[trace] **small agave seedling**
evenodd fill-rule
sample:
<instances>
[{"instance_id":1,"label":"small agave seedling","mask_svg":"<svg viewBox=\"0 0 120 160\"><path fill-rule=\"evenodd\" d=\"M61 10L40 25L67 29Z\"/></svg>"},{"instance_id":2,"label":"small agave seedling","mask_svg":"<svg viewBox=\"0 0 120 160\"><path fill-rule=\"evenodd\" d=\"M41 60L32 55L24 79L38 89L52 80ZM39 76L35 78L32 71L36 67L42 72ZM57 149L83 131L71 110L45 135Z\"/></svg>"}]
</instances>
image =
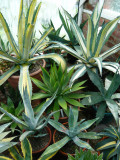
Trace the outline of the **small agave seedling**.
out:
<instances>
[{"instance_id":1,"label":"small agave seedling","mask_svg":"<svg viewBox=\"0 0 120 160\"><path fill-rule=\"evenodd\" d=\"M14 160L12 159L17 160L32 160L32 148L29 141L27 140L29 139L24 139L21 143L21 149L23 156L20 154L21 153L17 151L19 150L15 147L10 148L9 151L13 159L3 156L0 156L0 160Z\"/></svg>"},{"instance_id":2,"label":"small agave seedling","mask_svg":"<svg viewBox=\"0 0 120 160\"><path fill-rule=\"evenodd\" d=\"M115 62L108 62L104 61L107 57L114 54L118 51L120 50L120 43L115 45L115 46L106 51L102 53L102 49L108 39L115 29L119 20L120 20L120 17L118 17L110 21L106 24L104 24L101 26L101 30L99 31L99 22L101 15L104 2L104 0L100 0L98 4L96 6L91 16L88 15L88 27L87 36L86 40L82 31L75 21L71 16L65 9L64 11L65 15L69 20L71 28L76 39L79 45L76 46L76 45L72 48L62 43L55 41L52 42L51 48L60 48L62 49L76 58L77 58L78 62L78 63L74 65L76 71L72 76L70 84L72 85L74 81L85 74L87 70L86 67L88 67L91 69L99 70L99 71L102 76L102 70L103 68L111 71L115 73L119 66L119 64Z\"/></svg>"},{"instance_id":3,"label":"small agave seedling","mask_svg":"<svg viewBox=\"0 0 120 160\"><path fill-rule=\"evenodd\" d=\"M80 139L97 139L101 137L97 136L97 133L93 132L84 132L84 130L88 129L97 119L90 120L86 121L84 119L78 122L78 114L79 112L77 107L72 107L74 108L70 108L69 112L68 121L68 128L66 128L66 126L56 121L51 119L49 120L49 124L55 128L56 130L65 134L65 137L48 147L41 156L40 159L40 160L44 160L48 158L51 154L52 155L60 149L66 144L70 141L72 141L78 146L82 148L86 148L92 150L94 150L88 143Z\"/></svg>"},{"instance_id":4,"label":"small agave seedling","mask_svg":"<svg viewBox=\"0 0 120 160\"><path fill-rule=\"evenodd\" d=\"M112 80L108 79L106 79L105 84L105 88L102 81L98 74L95 73L88 68L87 67L87 72L90 79L93 83L98 89L100 91L96 92L88 92L85 94L90 95L90 96L83 99L81 102L84 105L91 106L97 104L95 105L99 105L96 116L97 117L99 118L98 122L100 122L104 116L105 114L106 109L108 106L108 108L112 114L115 119L115 120L118 125L119 120L118 113L118 105L115 100L120 98L120 93L115 93L115 92L118 88L120 85L120 75L116 73L113 78Z\"/></svg>"},{"instance_id":5,"label":"small agave seedling","mask_svg":"<svg viewBox=\"0 0 120 160\"><path fill-rule=\"evenodd\" d=\"M106 160L108 160L112 158L114 160L119 160L120 158L120 126L117 127L117 128L113 126L109 126L111 127L105 129L105 132L100 133L99 135L103 136L107 136L107 138L99 142L96 146L96 147L98 151L102 151L103 153L103 158Z\"/></svg>"},{"instance_id":6,"label":"small agave seedling","mask_svg":"<svg viewBox=\"0 0 120 160\"><path fill-rule=\"evenodd\" d=\"M53 111L60 110L60 106L62 108L64 112L68 115L69 113L69 105L72 105L80 107L85 107L79 102L77 101L81 98L88 96L81 93L77 93L76 91L79 91L85 87L81 86L86 82L84 81L74 84L71 88L69 85L69 81L73 73L74 69L75 68L71 69L67 74L67 70L63 71L60 65L58 69L56 66L56 65L51 66L51 69L49 74L43 67L42 70L42 82L34 78L31 78L32 80L37 86L39 88L45 92L34 93L32 99L50 98L52 97L55 92L56 94L56 96L53 102L49 108L49 112L51 110ZM54 118L57 120L59 119L60 113L58 112L54 114Z\"/></svg>"},{"instance_id":7,"label":"small agave seedling","mask_svg":"<svg viewBox=\"0 0 120 160\"><path fill-rule=\"evenodd\" d=\"M17 142L10 142L16 137L12 137L4 138L12 131L8 131L4 132L5 129L11 125L11 123L5 123L7 124L0 125L0 153L4 152L4 151L13 146L17 144ZM4 115L5 114L1 115L0 116L0 121L1 119Z\"/></svg>"},{"instance_id":8,"label":"small agave seedling","mask_svg":"<svg viewBox=\"0 0 120 160\"><path fill-rule=\"evenodd\" d=\"M103 160L103 157L102 159L103 155L103 154L98 155L97 151L96 153L93 153L89 150L85 151L84 152L81 148L80 151L76 150L75 153L75 157L74 157L70 155L68 155L68 159L66 160Z\"/></svg>"}]
</instances>

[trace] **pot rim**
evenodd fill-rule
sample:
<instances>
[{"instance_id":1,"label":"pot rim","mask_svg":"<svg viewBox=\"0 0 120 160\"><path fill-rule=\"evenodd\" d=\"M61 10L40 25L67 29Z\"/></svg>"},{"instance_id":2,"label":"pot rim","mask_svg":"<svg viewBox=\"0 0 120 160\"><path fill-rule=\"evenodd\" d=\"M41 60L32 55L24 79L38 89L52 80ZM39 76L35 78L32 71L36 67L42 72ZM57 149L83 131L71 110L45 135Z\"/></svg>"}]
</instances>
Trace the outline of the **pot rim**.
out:
<instances>
[{"instance_id":1,"label":"pot rim","mask_svg":"<svg viewBox=\"0 0 120 160\"><path fill-rule=\"evenodd\" d=\"M45 145L46 146L41 149L36 151L32 151L33 154L42 152L50 145L52 138L52 134L50 129L47 125L45 128L47 131L49 135L49 140L47 144Z\"/></svg>"},{"instance_id":2,"label":"pot rim","mask_svg":"<svg viewBox=\"0 0 120 160\"><path fill-rule=\"evenodd\" d=\"M31 77L35 75L40 73L42 71L41 68L36 71L30 74ZM15 76L13 75L10 77L9 78L15 79L19 79L20 76ZM46 61L43 59L42 58L43 63L42 67L45 68L46 64Z\"/></svg>"}]
</instances>

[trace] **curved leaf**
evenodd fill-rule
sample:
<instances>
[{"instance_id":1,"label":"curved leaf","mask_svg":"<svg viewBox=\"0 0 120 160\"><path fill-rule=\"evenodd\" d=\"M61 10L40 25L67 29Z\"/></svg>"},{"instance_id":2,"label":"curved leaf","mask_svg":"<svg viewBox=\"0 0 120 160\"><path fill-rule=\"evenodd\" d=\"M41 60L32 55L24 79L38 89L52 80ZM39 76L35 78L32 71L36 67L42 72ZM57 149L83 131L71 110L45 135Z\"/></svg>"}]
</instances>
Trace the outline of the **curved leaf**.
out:
<instances>
[{"instance_id":1,"label":"curved leaf","mask_svg":"<svg viewBox=\"0 0 120 160\"><path fill-rule=\"evenodd\" d=\"M16 54L17 57L20 57L19 51L15 41L11 33L8 25L6 21L1 12L0 13L0 18L1 22L6 34L9 41L12 47L12 48Z\"/></svg>"},{"instance_id":2,"label":"curved leaf","mask_svg":"<svg viewBox=\"0 0 120 160\"><path fill-rule=\"evenodd\" d=\"M0 77L0 85L1 85L12 75L20 69L19 66L13 66L12 68L7 71L1 76Z\"/></svg>"},{"instance_id":3,"label":"curved leaf","mask_svg":"<svg viewBox=\"0 0 120 160\"><path fill-rule=\"evenodd\" d=\"M50 54L41 55L30 59L27 61L30 62L35 61L39 59L45 59L49 58L52 59L59 64L61 64L61 66L63 70L63 72L66 68L66 63L63 57L59 55L54 53L50 53Z\"/></svg>"}]
</instances>

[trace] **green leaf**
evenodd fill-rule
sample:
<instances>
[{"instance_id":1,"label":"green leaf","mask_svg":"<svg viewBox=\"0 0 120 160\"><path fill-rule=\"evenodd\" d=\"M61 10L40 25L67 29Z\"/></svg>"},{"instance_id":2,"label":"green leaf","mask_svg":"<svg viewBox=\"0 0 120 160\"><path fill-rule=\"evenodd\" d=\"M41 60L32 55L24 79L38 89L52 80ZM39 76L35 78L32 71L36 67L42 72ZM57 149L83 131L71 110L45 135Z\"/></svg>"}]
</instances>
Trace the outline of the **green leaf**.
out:
<instances>
[{"instance_id":1,"label":"green leaf","mask_svg":"<svg viewBox=\"0 0 120 160\"><path fill-rule=\"evenodd\" d=\"M14 66L6 72L1 76L0 77L0 85L1 85L13 74L19 70L19 66Z\"/></svg>"},{"instance_id":2,"label":"green leaf","mask_svg":"<svg viewBox=\"0 0 120 160\"><path fill-rule=\"evenodd\" d=\"M100 73L101 77L102 75L102 58L100 57L96 57L98 58L94 58L98 66Z\"/></svg>"},{"instance_id":3,"label":"green leaf","mask_svg":"<svg viewBox=\"0 0 120 160\"><path fill-rule=\"evenodd\" d=\"M106 101L106 105L107 104L109 109L113 115L113 117L114 117L117 124L119 124L118 110L118 105L111 99L107 99Z\"/></svg>"},{"instance_id":4,"label":"green leaf","mask_svg":"<svg viewBox=\"0 0 120 160\"><path fill-rule=\"evenodd\" d=\"M120 18L120 17L117 17L117 18L111 21L104 25L104 26L99 33L98 38L100 39L96 41L98 42L97 45L97 49L95 55L95 57L98 57L100 52L101 52L102 49L104 45L108 39L115 29Z\"/></svg>"},{"instance_id":5,"label":"green leaf","mask_svg":"<svg viewBox=\"0 0 120 160\"><path fill-rule=\"evenodd\" d=\"M26 124L22 121L13 115L4 110L4 109L0 107L0 111L4 113L8 116L14 121L17 123L22 124L20 125L26 126Z\"/></svg>"},{"instance_id":6,"label":"green leaf","mask_svg":"<svg viewBox=\"0 0 120 160\"><path fill-rule=\"evenodd\" d=\"M106 51L101 54L100 53L100 57L102 57L102 60L106 59L107 57L112 55L116 53L120 50L120 43L113 46L113 47Z\"/></svg>"},{"instance_id":7,"label":"green leaf","mask_svg":"<svg viewBox=\"0 0 120 160\"><path fill-rule=\"evenodd\" d=\"M56 97L57 91L56 91L51 98L42 105L41 109L37 114L35 118L36 119L36 123L37 123L39 119L44 112L47 108L48 107L50 106Z\"/></svg>"},{"instance_id":8,"label":"green leaf","mask_svg":"<svg viewBox=\"0 0 120 160\"><path fill-rule=\"evenodd\" d=\"M81 140L76 136L73 138L72 139L76 145L82 148L84 148L89 149L94 151L94 149L86 142L82 140Z\"/></svg>"},{"instance_id":9,"label":"green leaf","mask_svg":"<svg viewBox=\"0 0 120 160\"><path fill-rule=\"evenodd\" d=\"M94 119L86 121L81 124L80 125L77 130L77 133L75 134L79 134L82 130L83 131L87 129L92 125L99 119L97 118Z\"/></svg>"},{"instance_id":10,"label":"green leaf","mask_svg":"<svg viewBox=\"0 0 120 160\"><path fill-rule=\"evenodd\" d=\"M99 106L98 106L97 110L96 117L99 118L97 122L97 124L101 122L100 121L104 118L106 109L106 104L107 103L103 102L99 104L101 105Z\"/></svg>"},{"instance_id":11,"label":"green leaf","mask_svg":"<svg viewBox=\"0 0 120 160\"><path fill-rule=\"evenodd\" d=\"M40 45L43 45L43 42L48 35L53 29L51 26L50 28L49 28L44 32L39 40L38 40L30 51L29 53L30 57L34 57L33 56L37 51L40 47Z\"/></svg>"},{"instance_id":12,"label":"green leaf","mask_svg":"<svg viewBox=\"0 0 120 160\"><path fill-rule=\"evenodd\" d=\"M50 94L42 93L34 93L32 97L32 100L39 99L47 98L50 97Z\"/></svg>"},{"instance_id":13,"label":"green leaf","mask_svg":"<svg viewBox=\"0 0 120 160\"><path fill-rule=\"evenodd\" d=\"M77 40L83 51L84 55L87 53L86 44L86 42L83 34L82 31L71 16L67 11L63 9L66 16L69 18L71 26L73 33Z\"/></svg>"},{"instance_id":14,"label":"green leaf","mask_svg":"<svg viewBox=\"0 0 120 160\"><path fill-rule=\"evenodd\" d=\"M83 76L86 72L86 66L84 64L80 66L75 72L72 77L70 81L70 86L72 86L72 85L76 79L77 79Z\"/></svg>"},{"instance_id":15,"label":"green leaf","mask_svg":"<svg viewBox=\"0 0 120 160\"><path fill-rule=\"evenodd\" d=\"M120 85L120 75L119 74L115 74L108 89L106 95L107 98L110 98L116 90L117 90Z\"/></svg>"},{"instance_id":16,"label":"green leaf","mask_svg":"<svg viewBox=\"0 0 120 160\"><path fill-rule=\"evenodd\" d=\"M103 97L104 97L104 86L102 82L102 81L98 75L99 74L97 74L92 71L87 67L87 72L90 79L93 83L100 91Z\"/></svg>"},{"instance_id":17,"label":"green leaf","mask_svg":"<svg viewBox=\"0 0 120 160\"><path fill-rule=\"evenodd\" d=\"M66 134L68 134L68 130L64 125L57 121L51 119L47 122L52 126L57 130L57 131L62 132Z\"/></svg>"},{"instance_id":18,"label":"green leaf","mask_svg":"<svg viewBox=\"0 0 120 160\"><path fill-rule=\"evenodd\" d=\"M66 63L63 57L60 55L53 53L49 54L47 54L38 56L30 59L27 61L31 63L33 61L35 61L41 59L45 59L49 58L54 60L56 63L61 64L61 66L63 70L63 72L66 68Z\"/></svg>"},{"instance_id":19,"label":"green leaf","mask_svg":"<svg viewBox=\"0 0 120 160\"><path fill-rule=\"evenodd\" d=\"M24 139L21 143L21 148L24 158L27 158L25 159L27 160L27 159L32 160L32 148L29 141L26 139Z\"/></svg>"},{"instance_id":20,"label":"green leaf","mask_svg":"<svg viewBox=\"0 0 120 160\"><path fill-rule=\"evenodd\" d=\"M56 99L54 102L53 112L61 110L60 109L59 105ZM53 115L55 120L58 120L60 116L60 112L55 112L57 113L53 113L55 114Z\"/></svg>"},{"instance_id":21,"label":"green leaf","mask_svg":"<svg viewBox=\"0 0 120 160\"><path fill-rule=\"evenodd\" d=\"M79 134L78 135L79 138L90 139L97 139L102 138L95 132L82 132Z\"/></svg>"},{"instance_id":22,"label":"green leaf","mask_svg":"<svg viewBox=\"0 0 120 160\"><path fill-rule=\"evenodd\" d=\"M86 92L87 95L89 95L89 97L86 97L82 100L81 101L82 104L85 105L91 105L89 106L99 103L104 100L100 93L98 92Z\"/></svg>"},{"instance_id":23,"label":"green leaf","mask_svg":"<svg viewBox=\"0 0 120 160\"><path fill-rule=\"evenodd\" d=\"M31 78L32 82L39 88L47 92L49 91L47 86L43 83L37 79L36 79L32 77Z\"/></svg>"},{"instance_id":24,"label":"green leaf","mask_svg":"<svg viewBox=\"0 0 120 160\"><path fill-rule=\"evenodd\" d=\"M63 109L67 110L67 104L64 98L65 97L60 96L58 99L58 103Z\"/></svg>"},{"instance_id":25,"label":"green leaf","mask_svg":"<svg viewBox=\"0 0 120 160\"><path fill-rule=\"evenodd\" d=\"M66 96L64 96L64 99L69 103L75 106L82 107L86 107L83 105L79 102L73 99L71 99Z\"/></svg>"},{"instance_id":26,"label":"green leaf","mask_svg":"<svg viewBox=\"0 0 120 160\"><path fill-rule=\"evenodd\" d=\"M70 139L67 135L66 137L65 137L59 141L49 146L43 153L40 158L40 160L44 160L48 158L50 155L51 154L55 153L57 151L63 147Z\"/></svg>"},{"instance_id":27,"label":"green leaf","mask_svg":"<svg viewBox=\"0 0 120 160\"><path fill-rule=\"evenodd\" d=\"M0 13L0 20L4 29L5 32L9 41L11 46L12 46L12 48L14 51L17 57L19 57L20 56L18 48L18 46L17 46L15 41L11 33L8 25L6 21L1 12Z\"/></svg>"}]
</instances>

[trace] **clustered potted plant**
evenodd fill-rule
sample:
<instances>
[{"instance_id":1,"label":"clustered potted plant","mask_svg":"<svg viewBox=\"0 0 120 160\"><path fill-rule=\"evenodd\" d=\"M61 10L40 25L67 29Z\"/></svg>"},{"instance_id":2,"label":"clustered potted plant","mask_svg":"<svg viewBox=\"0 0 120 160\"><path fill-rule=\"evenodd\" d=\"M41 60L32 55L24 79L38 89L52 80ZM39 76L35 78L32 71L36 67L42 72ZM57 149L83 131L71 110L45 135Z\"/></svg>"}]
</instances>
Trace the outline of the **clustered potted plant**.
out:
<instances>
[{"instance_id":1,"label":"clustered potted plant","mask_svg":"<svg viewBox=\"0 0 120 160\"><path fill-rule=\"evenodd\" d=\"M0 21L6 33L9 43L4 42L0 38L0 70L3 69L0 73L0 85L4 86L4 82L8 80L12 84L16 83L12 78L17 77L18 93L19 91L18 97L11 93L7 99L7 103L5 104L1 102L0 107L0 160L10 159L25 160L32 159L45 160L57 158L59 160L58 154L62 153L65 157L60 159L77 160L120 160L120 128L119 115L120 95L119 91L120 81L120 66L118 62L112 62L104 61L107 57L114 54L120 50L120 42L108 50L102 53L102 49L110 36L116 28L120 17L118 17L102 25L101 29L99 31L99 22L104 2L104 0L100 1L96 6L91 16L88 15L88 20L86 21L80 26L76 23L76 19L71 16L64 8L62 14L59 10L59 14L62 24L56 31L52 20L48 28L44 26L45 31L38 40L34 38L34 28L41 5L41 3L39 3L36 8L37 0L32 0L27 12L24 11L23 0L21 0L18 23L18 44L14 39L10 31L10 29L2 13L0 11ZM104 120L107 111L112 117L112 125L99 133L95 132L95 128L99 126ZM33 77L30 69L35 67L37 62L39 62L37 69L39 73L38 76ZM71 55L70 59L74 58L73 66L69 63L67 58L65 59L64 52ZM69 39L65 40L65 36L61 37L60 33L63 26ZM95 117L89 118L88 108L96 112ZM84 25L88 26L87 36L85 39L82 29ZM45 59L51 59L57 63L50 61L49 68L45 67ZM36 99L40 100L36 107L33 107L31 101ZM66 123L60 122L60 117L66 117ZM11 156L4 154L6 150L10 152ZM94 87L89 90L90 81ZM103 75L104 70L109 70L107 74ZM83 81L85 75L85 73L89 77ZM31 88L35 86L37 87L37 91ZM96 144L93 146L92 140L96 141ZM41 58L43 61L43 67L40 62ZM59 48L59 53L55 50ZM15 97L11 100L12 95ZM52 141L52 135L53 137L53 144ZM16 90L17 88L13 86Z\"/></svg>"}]
</instances>

